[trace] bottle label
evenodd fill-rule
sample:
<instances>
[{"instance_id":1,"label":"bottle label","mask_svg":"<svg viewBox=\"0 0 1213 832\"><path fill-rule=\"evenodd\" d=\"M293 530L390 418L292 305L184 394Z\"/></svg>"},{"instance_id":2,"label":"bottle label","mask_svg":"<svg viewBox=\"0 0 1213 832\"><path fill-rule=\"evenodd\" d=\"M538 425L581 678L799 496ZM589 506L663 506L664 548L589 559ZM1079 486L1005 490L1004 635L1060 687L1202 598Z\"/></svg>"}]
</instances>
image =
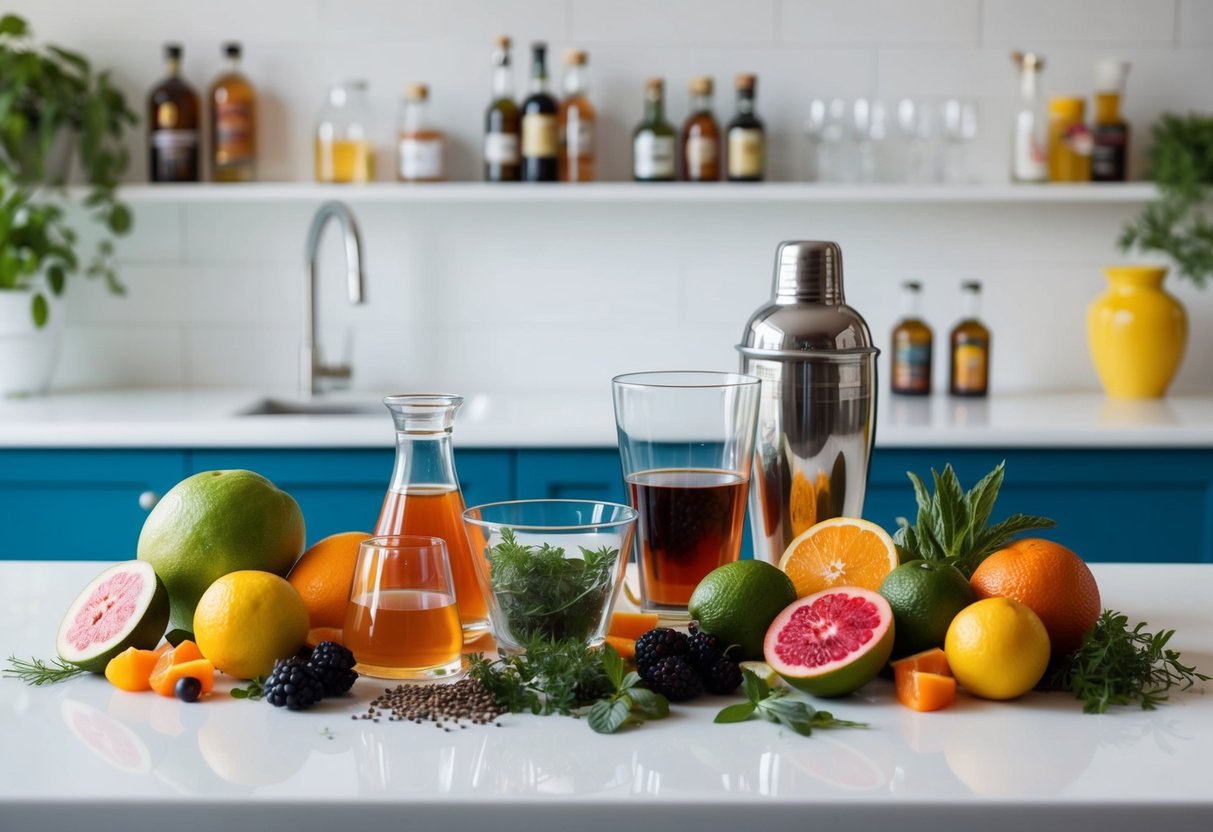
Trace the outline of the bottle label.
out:
<instances>
[{"instance_id":1,"label":"bottle label","mask_svg":"<svg viewBox=\"0 0 1213 832\"><path fill-rule=\"evenodd\" d=\"M418 180L438 180L443 178L444 170L444 141L440 138L401 137L399 148L399 176L403 181Z\"/></svg>"},{"instance_id":2,"label":"bottle label","mask_svg":"<svg viewBox=\"0 0 1213 832\"><path fill-rule=\"evenodd\" d=\"M225 102L217 105L215 109L215 137L214 158L217 165L226 165L249 160L254 156L254 135L253 108L246 102Z\"/></svg>"},{"instance_id":3,"label":"bottle label","mask_svg":"<svg viewBox=\"0 0 1213 832\"><path fill-rule=\"evenodd\" d=\"M894 350L892 374L892 385L895 390L910 392L930 392L931 348L926 344L897 344Z\"/></svg>"},{"instance_id":4,"label":"bottle label","mask_svg":"<svg viewBox=\"0 0 1213 832\"><path fill-rule=\"evenodd\" d=\"M565 149L565 157L584 157L593 155L593 123L583 119L570 120L562 130L562 143Z\"/></svg>"},{"instance_id":5,"label":"bottle label","mask_svg":"<svg viewBox=\"0 0 1213 832\"><path fill-rule=\"evenodd\" d=\"M1126 131L1114 128L1102 130L1096 129L1091 160L1092 180L1097 181L1124 181L1126 177Z\"/></svg>"},{"instance_id":6,"label":"bottle label","mask_svg":"<svg viewBox=\"0 0 1213 832\"><path fill-rule=\"evenodd\" d=\"M510 165L515 165L519 163L519 137L514 133L498 133L485 134L484 151L484 161L491 164Z\"/></svg>"},{"instance_id":7,"label":"bottle label","mask_svg":"<svg viewBox=\"0 0 1213 832\"><path fill-rule=\"evenodd\" d=\"M953 358L954 368L954 387L960 391L979 391L985 389L987 382L987 353L986 346L981 343L966 343L956 347Z\"/></svg>"},{"instance_id":8,"label":"bottle label","mask_svg":"<svg viewBox=\"0 0 1213 832\"><path fill-rule=\"evenodd\" d=\"M1031 182L1044 181L1047 177L1047 161L1044 144L1039 137L1035 119L1028 113L1021 114L1016 123L1013 141L1012 161L1013 177L1016 181Z\"/></svg>"},{"instance_id":9,"label":"bottle label","mask_svg":"<svg viewBox=\"0 0 1213 832\"><path fill-rule=\"evenodd\" d=\"M558 125L557 116L550 114L526 114L522 120L522 157L537 158L556 158L558 149Z\"/></svg>"},{"instance_id":10,"label":"bottle label","mask_svg":"<svg viewBox=\"0 0 1213 832\"><path fill-rule=\"evenodd\" d=\"M764 170L765 144L763 131L755 128L732 128L728 135L728 176L738 178L762 177Z\"/></svg>"},{"instance_id":11,"label":"bottle label","mask_svg":"<svg viewBox=\"0 0 1213 832\"><path fill-rule=\"evenodd\" d=\"M715 137L699 136L693 136L688 138L685 151L686 155L686 162L688 170L694 172L702 168L709 167L716 163L718 155L718 141Z\"/></svg>"},{"instance_id":12,"label":"bottle label","mask_svg":"<svg viewBox=\"0 0 1213 832\"><path fill-rule=\"evenodd\" d=\"M649 179L672 178L675 174L675 139L671 136L659 136L646 130L635 137L633 150L634 166L634 175L636 179Z\"/></svg>"},{"instance_id":13,"label":"bottle label","mask_svg":"<svg viewBox=\"0 0 1213 832\"><path fill-rule=\"evenodd\" d=\"M161 129L151 132L151 144L162 153L185 153L192 152L198 143L198 135L196 130L170 130Z\"/></svg>"}]
</instances>

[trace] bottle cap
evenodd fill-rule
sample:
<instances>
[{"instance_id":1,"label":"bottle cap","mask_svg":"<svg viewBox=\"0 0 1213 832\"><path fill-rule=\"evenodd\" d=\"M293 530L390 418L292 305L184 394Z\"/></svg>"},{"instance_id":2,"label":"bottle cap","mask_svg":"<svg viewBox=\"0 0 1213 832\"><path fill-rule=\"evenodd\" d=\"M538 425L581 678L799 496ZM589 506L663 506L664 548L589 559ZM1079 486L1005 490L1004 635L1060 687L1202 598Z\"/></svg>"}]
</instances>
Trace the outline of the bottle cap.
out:
<instances>
[{"instance_id":1,"label":"bottle cap","mask_svg":"<svg viewBox=\"0 0 1213 832\"><path fill-rule=\"evenodd\" d=\"M961 286L961 290L965 292L980 293L982 289L982 285L980 281L972 280L962 281Z\"/></svg>"},{"instance_id":2,"label":"bottle cap","mask_svg":"<svg viewBox=\"0 0 1213 832\"><path fill-rule=\"evenodd\" d=\"M224 55L230 58L240 58L242 53L242 48L240 43L235 41L229 41L224 44L222 50Z\"/></svg>"},{"instance_id":3,"label":"bottle cap","mask_svg":"<svg viewBox=\"0 0 1213 832\"><path fill-rule=\"evenodd\" d=\"M645 86L646 90L655 90L659 92L662 90L664 83L663 79L659 77L651 77L645 80Z\"/></svg>"},{"instance_id":4,"label":"bottle cap","mask_svg":"<svg viewBox=\"0 0 1213 832\"><path fill-rule=\"evenodd\" d=\"M1096 66L1096 88L1098 92L1109 92L1122 94L1131 66L1129 62L1112 59L1106 59L1098 62Z\"/></svg>"},{"instance_id":5,"label":"bottle cap","mask_svg":"<svg viewBox=\"0 0 1213 832\"><path fill-rule=\"evenodd\" d=\"M1048 104L1048 111L1051 116L1080 122L1085 116L1085 99L1080 97L1060 96L1050 97Z\"/></svg>"},{"instance_id":6,"label":"bottle cap","mask_svg":"<svg viewBox=\"0 0 1213 832\"><path fill-rule=\"evenodd\" d=\"M777 251L775 290L776 296L791 297L815 302L834 303L842 302L842 257L841 250L837 243L826 241L788 241L780 244Z\"/></svg>"},{"instance_id":7,"label":"bottle cap","mask_svg":"<svg viewBox=\"0 0 1213 832\"><path fill-rule=\"evenodd\" d=\"M1018 51L1014 51L1011 55L1013 61L1022 69L1032 69L1038 71L1043 69L1045 64L1044 57L1038 53Z\"/></svg>"},{"instance_id":8,"label":"bottle cap","mask_svg":"<svg viewBox=\"0 0 1213 832\"><path fill-rule=\"evenodd\" d=\"M735 89L741 91L750 90L754 90L756 86L756 77L754 74L744 73L738 74L735 78Z\"/></svg>"},{"instance_id":9,"label":"bottle cap","mask_svg":"<svg viewBox=\"0 0 1213 832\"><path fill-rule=\"evenodd\" d=\"M500 49L509 49L511 46L511 40L509 36L503 35L498 35L493 38L493 45Z\"/></svg>"},{"instance_id":10,"label":"bottle cap","mask_svg":"<svg viewBox=\"0 0 1213 832\"><path fill-rule=\"evenodd\" d=\"M563 56L565 65L584 66L588 64L588 52L578 49L566 49Z\"/></svg>"},{"instance_id":11,"label":"bottle cap","mask_svg":"<svg viewBox=\"0 0 1213 832\"><path fill-rule=\"evenodd\" d=\"M706 76L696 76L691 79L689 86L689 91L694 95L711 95L713 91L713 78Z\"/></svg>"},{"instance_id":12,"label":"bottle cap","mask_svg":"<svg viewBox=\"0 0 1213 832\"><path fill-rule=\"evenodd\" d=\"M531 46L533 59L538 62L543 61L546 56L547 45L546 42L533 42Z\"/></svg>"},{"instance_id":13,"label":"bottle cap","mask_svg":"<svg viewBox=\"0 0 1213 832\"><path fill-rule=\"evenodd\" d=\"M410 83L405 86L404 91L405 97L410 100L417 101L424 101L428 99L429 93L428 85L421 83Z\"/></svg>"},{"instance_id":14,"label":"bottle cap","mask_svg":"<svg viewBox=\"0 0 1213 832\"><path fill-rule=\"evenodd\" d=\"M904 281L901 285L903 289L916 293L921 291L922 287L921 283L917 281Z\"/></svg>"},{"instance_id":15,"label":"bottle cap","mask_svg":"<svg viewBox=\"0 0 1213 832\"><path fill-rule=\"evenodd\" d=\"M182 57L183 51L182 45L178 43L168 43L164 45L163 52L165 59L172 60L178 60Z\"/></svg>"}]
</instances>

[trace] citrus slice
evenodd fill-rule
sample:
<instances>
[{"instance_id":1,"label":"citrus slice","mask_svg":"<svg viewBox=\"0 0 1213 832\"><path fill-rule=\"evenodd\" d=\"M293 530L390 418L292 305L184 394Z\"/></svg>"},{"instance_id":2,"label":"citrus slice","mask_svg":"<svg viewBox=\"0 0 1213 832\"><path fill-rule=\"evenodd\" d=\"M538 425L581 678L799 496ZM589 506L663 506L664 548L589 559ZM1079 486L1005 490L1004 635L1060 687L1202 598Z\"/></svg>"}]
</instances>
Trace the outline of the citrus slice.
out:
<instances>
[{"instance_id":1,"label":"citrus slice","mask_svg":"<svg viewBox=\"0 0 1213 832\"><path fill-rule=\"evenodd\" d=\"M771 666L762 661L746 660L738 663L739 669L744 671L748 670L769 686L773 686L779 684L780 678Z\"/></svg>"},{"instance_id":2,"label":"citrus slice","mask_svg":"<svg viewBox=\"0 0 1213 832\"><path fill-rule=\"evenodd\" d=\"M957 684L955 678L946 675L911 669L905 672L897 672L895 683L897 699L904 705L919 712L929 712L946 708L955 701Z\"/></svg>"},{"instance_id":3,"label":"citrus slice","mask_svg":"<svg viewBox=\"0 0 1213 832\"><path fill-rule=\"evenodd\" d=\"M795 538L784 552L778 567L792 579L798 598L838 586L853 586L877 592L884 579L899 563L896 547L890 537L879 525L857 518L838 517L820 522Z\"/></svg>"}]
</instances>

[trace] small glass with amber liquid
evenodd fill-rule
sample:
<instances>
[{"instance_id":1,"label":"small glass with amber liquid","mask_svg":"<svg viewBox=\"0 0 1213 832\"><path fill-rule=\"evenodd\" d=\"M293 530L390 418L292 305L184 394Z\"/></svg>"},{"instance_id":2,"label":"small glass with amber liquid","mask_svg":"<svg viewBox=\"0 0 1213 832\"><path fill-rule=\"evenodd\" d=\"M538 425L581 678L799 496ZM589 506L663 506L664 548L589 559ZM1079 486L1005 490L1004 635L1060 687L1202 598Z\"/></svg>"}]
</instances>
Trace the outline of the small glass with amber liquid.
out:
<instances>
[{"instance_id":1,"label":"small glass with amber liquid","mask_svg":"<svg viewBox=\"0 0 1213 832\"><path fill-rule=\"evenodd\" d=\"M224 45L224 54L228 63L226 70L214 82L209 93L211 133L211 179L217 182L248 182L254 179L256 131L255 126L255 91L248 79L240 72L240 64L242 52L240 43L231 42Z\"/></svg>"},{"instance_id":2,"label":"small glass with amber liquid","mask_svg":"<svg viewBox=\"0 0 1213 832\"><path fill-rule=\"evenodd\" d=\"M904 314L892 332L892 350L891 391L896 394L909 395L928 395L932 389L931 380L933 333L919 313L920 282L908 281L902 284L904 303Z\"/></svg>"},{"instance_id":3,"label":"small glass with amber liquid","mask_svg":"<svg viewBox=\"0 0 1213 832\"><path fill-rule=\"evenodd\" d=\"M692 79L690 85L690 114L683 126L681 141L682 149L680 169L682 181L703 182L719 181L721 172L721 133L712 108L713 82L710 77L699 76Z\"/></svg>"},{"instance_id":4,"label":"small glass with amber liquid","mask_svg":"<svg viewBox=\"0 0 1213 832\"><path fill-rule=\"evenodd\" d=\"M566 69L563 80L564 98L560 104L559 117L560 153L558 162L559 180L565 182L591 182L595 180L595 153L594 138L596 113L588 97L588 54L581 50L568 50L565 54Z\"/></svg>"},{"instance_id":5,"label":"small glass with amber liquid","mask_svg":"<svg viewBox=\"0 0 1213 832\"><path fill-rule=\"evenodd\" d=\"M954 396L985 397L988 392L991 340L990 330L979 320L981 288L981 282L967 281L960 285L965 301L965 314L951 331L950 392Z\"/></svg>"},{"instance_id":6,"label":"small glass with amber liquid","mask_svg":"<svg viewBox=\"0 0 1213 832\"><path fill-rule=\"evenodd\" d=\"M167 44L164 48L167 76L151 91L148 101L149 179L153 182L195 182L199 180L199 129L200 121L198 96L180 75L180 63L183 51L179 44Z\"/></svg>"}]
</instances>

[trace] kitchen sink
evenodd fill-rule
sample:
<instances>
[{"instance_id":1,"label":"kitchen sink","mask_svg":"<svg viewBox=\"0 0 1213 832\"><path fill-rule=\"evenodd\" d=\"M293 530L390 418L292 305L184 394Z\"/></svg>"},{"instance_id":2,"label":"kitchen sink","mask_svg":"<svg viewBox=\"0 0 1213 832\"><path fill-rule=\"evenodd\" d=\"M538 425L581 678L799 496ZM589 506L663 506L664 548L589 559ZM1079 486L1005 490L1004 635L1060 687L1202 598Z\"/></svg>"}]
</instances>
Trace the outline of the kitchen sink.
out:
<instances>
[{"instance_id":1,"label":"kitchen sink","mask_svg":"<svg viewBox=\"0 0 1213 832\"><path fill-rule=\"evenodd\" d=\"M260 401L237 415L244 416L293 415L308 416L352 416L373 415L380 416L385 414L384 405L379 401L353 400L328 400L324 399L302 400L268 398Z\"/></svg>"}]
</instances>

